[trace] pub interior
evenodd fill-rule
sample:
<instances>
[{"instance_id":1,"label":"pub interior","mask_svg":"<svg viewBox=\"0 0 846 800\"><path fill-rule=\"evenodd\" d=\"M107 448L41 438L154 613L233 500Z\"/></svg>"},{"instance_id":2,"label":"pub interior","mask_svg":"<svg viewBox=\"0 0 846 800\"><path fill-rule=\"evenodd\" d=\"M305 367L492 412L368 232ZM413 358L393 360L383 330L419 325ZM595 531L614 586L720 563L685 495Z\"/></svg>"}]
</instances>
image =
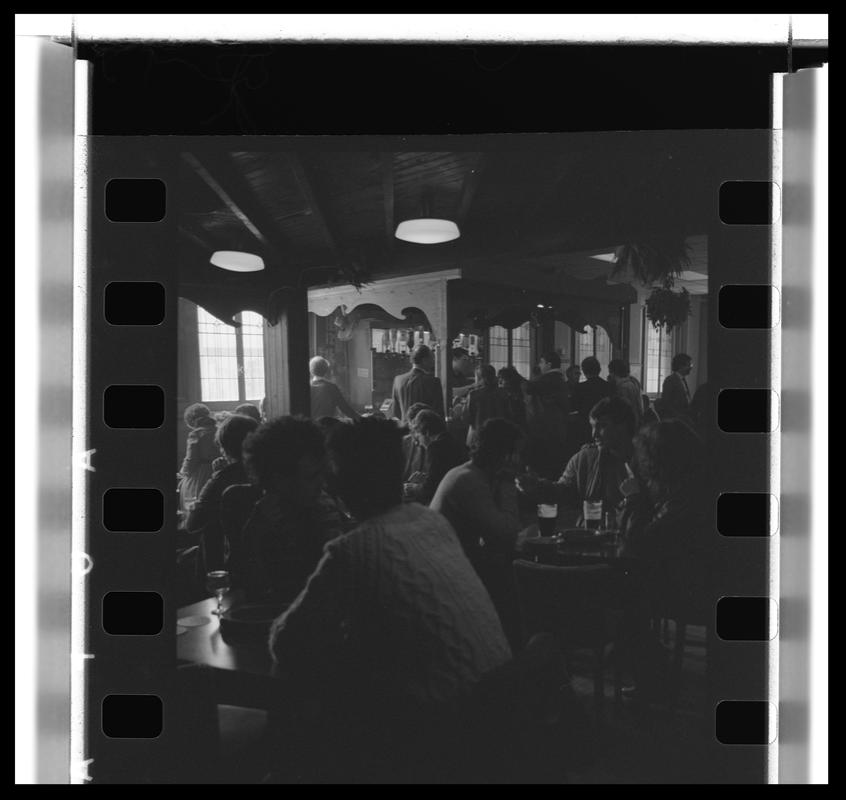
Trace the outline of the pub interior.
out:
<instances>
[{"instance_id":1,"label":"pub interior","mask_svg":"<svg viewBox=\"0 0 846 800\"><path fill-rule=\"evenodd\" d=\"M695 135L666 132L440 140L432 142L277 143L242 152L206 145L182 154L179 193L178 443L177 632L183 758L168 773L169 781L241 783L504 782L694 782L708 770L709 535L713 526L706 503L714 402L708 381L708 333L714 305L708 274L712 187L703 151L716 145Z\"/></svg>"}]
</instances>

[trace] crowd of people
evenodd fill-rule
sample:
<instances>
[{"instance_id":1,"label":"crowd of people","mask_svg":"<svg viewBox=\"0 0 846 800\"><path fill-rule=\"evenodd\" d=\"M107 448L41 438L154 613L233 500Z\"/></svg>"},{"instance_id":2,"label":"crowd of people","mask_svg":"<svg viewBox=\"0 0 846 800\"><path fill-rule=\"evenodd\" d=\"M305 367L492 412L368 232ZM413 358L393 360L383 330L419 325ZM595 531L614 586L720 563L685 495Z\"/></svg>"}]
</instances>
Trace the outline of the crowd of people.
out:
<instances>
[{"instance_id":1,"label":"crowd of people","mask_svg":"<svg viewBox=\"0 0 846 800\"><path fill-rule=\"evenodd\" d=\"M643 613L632 618L639 642L651 596L670 593L688 600L703 596L706 571L705 453L686 382L692 360L683 354L676 356L659 403L647 405L641 386L621 359L610 362L606 380L594 356L562 372L558 353L543 355L537 376L527 381L514 369L479 365L471 379L467 351L453 351L455 398L448 411L429 347L419 346L412 355L413 370L394 379L392 419L354 412L330 378L329 363L319 356L311 361L313 419L286 416L262 421L258 408L240 408L220 422L200 403L184 412L190 431L180 485L186 530L200 538L201 570L225 569L250 601L273 602L286 609L273 625L269 645L278 667L310 693L353 694L372 708L392 709L392 715L410 719L458 696L524 646L511 566L531 528L531 513L541 503L553 503L577 524L585 501L599 502L623 533L626 551L644 564L640 584Z\"/></svg>"}]
</instances>

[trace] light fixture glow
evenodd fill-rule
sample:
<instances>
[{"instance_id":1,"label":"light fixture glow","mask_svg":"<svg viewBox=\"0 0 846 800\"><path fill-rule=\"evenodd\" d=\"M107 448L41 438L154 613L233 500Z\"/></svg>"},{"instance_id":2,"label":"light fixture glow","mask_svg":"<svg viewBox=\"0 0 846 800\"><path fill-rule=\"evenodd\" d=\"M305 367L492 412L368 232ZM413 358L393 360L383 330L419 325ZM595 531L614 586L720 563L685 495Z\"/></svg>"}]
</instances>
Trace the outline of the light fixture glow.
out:
<instances>
[{"instance_id":1,"label":"light fixture glow","mask_svg":"<svg viewBox=\"0 0 846 800\"><path fill-rule=\"evenodd\" d=\"M610 252L612 253L607 253L589 256L592 258L599 260L605 261L611 263L615 263L617 259L616 252Z\"/></svg>"},{"instance_id":2,"label":"light fixture glow","mask_svg":"<svg viewBox=\"0 0 846 800\"><path fill-rule=\"evenodd\" d=\"M265 267L263 259L259 256L253 254L240 251L215 251L209 260L211 264L225 270L245 273L262 271Z\"/></svg>"},{"instance_id":3,"label":"light fixture glow","mask_svg":"<svg viewBox=\"0 0 846 800\"><path fill-rule=\"evenodd\" d=\"M448 220L433 218L418 218L401 222L397 227L395 234L396 238L409 242L423 244L436 244L451 241L460 237L460 232L456 223Z\"/></svg>"}]
</instances>

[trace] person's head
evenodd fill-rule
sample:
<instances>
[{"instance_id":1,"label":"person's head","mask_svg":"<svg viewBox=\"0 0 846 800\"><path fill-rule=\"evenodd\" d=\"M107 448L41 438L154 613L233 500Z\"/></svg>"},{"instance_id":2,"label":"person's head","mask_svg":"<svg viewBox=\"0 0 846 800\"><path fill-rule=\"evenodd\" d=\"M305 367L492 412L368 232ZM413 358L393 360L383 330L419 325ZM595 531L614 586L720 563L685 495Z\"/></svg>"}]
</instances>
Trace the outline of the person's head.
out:
<instances>
[{"instance_id":1,"label":"person's head","mask_svg":"<svg viewBox=\"0 0 846 800\"><path fill-rule=\"evenodd\" d=\"M258 408L253 405L248 403L245 403L237 406L233 413L237 415L248 416L260 423L261 421L261 414Z\"/></svg>"},{"instance_id":2,"label":"person's head","mask_svg":"<svg viewBox=\"0 0 846 800\"><path fill-rule=\"evenodd\" d=\"M628 377L630 372L630 367L628 363L622 359L614 359L609 362L608 367L609 375L617 379L622 379Z\"/></svg>"},{"instance_id":3,"label":"person's head","mask_svg":"<svg viewBox=\"0 0 846 800\"><path fill-rule=\"evenodd\" d=\"M276 494L297 505L309 507L315 503L324 485L326 464L326 455L323 433L311 420L302 417L282 416L261 425L244 440L243 447L244 461L249 473L260 487L267 492Z\"/></svg>"},{"instance_id":4,"label":"person's head","mask_svg":"<svg viewBox=\"0 0 846 800\"><path fill-rule=\"evenodd\" d=\"M447 431L446 424L443 418L438 414L432 410L422 410L415 417L411 427L412 432L423 446L428 446L433 439Z\"/></svg>"},{"instance_id":5,"label":"person's head","mask_svg":"<svg viewBox=\"0 0 846 800\"><path fill-rule=\"evenodd\" d=\"M687 376L691 372L693 360L687 353L680 353L673 356L671 367L673 372L677 372L683 376Z\"/></svg>"},{"instance_id":6,"label":"person's head","mask_svg":"<svg viewBox=\"0 0 846 800\"><path fill-rule=\"evenodd\" d=\"M539 366L541 373L546 373L552 370L558 370L561 365L561 359L559 354L554 351L549 351L541 356L539 362Z\"/></svg>"},{"instance_id":7,"label":"person's head","mask_svg":"<svg viewBox=\"0 0 846 800\"><path fill-rule=\"evenodd\" d=\"M506 468L517 468L522 443L523 435L520 429L510 421L500 418L492 418L484 422L480 429L473 448L471 457L474 464L484 470L491 472L497 472Z\"/></svg>"},{"instance_id":8,"label":"person's head","mask_svg":"<svg viewBox=\"0 0 846 800\"><path fill-rule=\"evenodd\" d=\"M408 408L406 420L409 425L412 424L418 413L424 410L433 410L429 404L421 402L415 402Z\"/></svg>"},{"instance_id":9,"label":"person's head","mask_svg":"<svg viewBox=\"0 0 846 800\"><path fill-rule=\"evenodd\" d=\"M705 451L703 442L688 423L680 419L667 419L644 426L635 438L634 444L636 473L644 482L653 500L662 501L689 489L701 488L704 477Z\"/></svg>"},{"instance_id":10,"label":"person's head","mask_svg":"<svg viewBox=\"0 0 846 800\"><path fill-rule=\"evenodd\" d=\"M322 356L314 356L309 363L309 369L311 377L320 378L325 378L330 374L331 370L329 362Z\"/></svg>"},{"instance_id":11,"label":"person's head","mask_svg":"<svg viewBox=\"0 0 846 800\"><path fill-rule=\"evenodd\" d=\"M255 418L235 413L231 415L221 423L216 432L216 443L227 459L231 462L240 461L242 457L242 446L246 437L258 428L259 423Z\"/></svg>"},{"instance_id":12,"label":"person's head","mask_svg":"<svg viewBox=\"0 0 846 800\"><path fill-rule=\"evenodd\" d=\"M434 368L434 357L432 351L428 346L421 344L414 348L411 356L411 360L413 365L427 371L432 371Z\"/></svg>"},{"instance_id":13,"label":"person's head","mask_svg":"<svg viewBox=\"0 0 846 800\"><path fill-rule=\"evenodd\" d=\"M581 378L581 368L575 364L568 367L565 374L568 382L569 383L574 385L579 383Z\"/></svg>"},{"instance_id":14,"label":"person's head","mask_svg":"<svg viewBox=\"0 0 846 800\"><path fill-rule=\"evenodd\" d=\"M617 451L626 451L630 448L632 438L635 432L636 420L634 412L628 403L619 397L604 397L590 411L590 421L594 441L601 447Z\"/></svg>"},{"instance_id":15,"label":"person's head","mask_svg":"<svg viewBox=\"0 0 846 800\"><path fill-rule=\"evenodd\" d=\"M452 349L452 371L463 376L467 376L471 370L472 362L469 353L465 348L459 347Z\"/></svg>"},{"instance_id":16,"label":"person's head","mask_svg":"<svg viewBox=\"0 0 846 800\"><path fill-rule=\"evenodd\" d=\"M601 369L600 363L595 356L589 356L581 361L581 369L586 378L597 377L600 375Z\"/></svg>"},{"instance_id":17,"label":"person's head","mask_svg":"<svg viewBox=\"0 0 846 800\"><path fill-rule=\"evenodd\" d=\"M512 391L520 391L523 379L519 372L512 366L507 366L501 368L498 372L498 379L499 385Z\"/></svg>"},{"instance_id":18,"label":"person's head","mask_svg":"<svg viewBox=\"0 0 846 800\"><path fill-rule=\"evenodd\" d=\"M360 521L384 512L400 504L403 496L403 462L402 443L403 430L392 420L365 417L337 428L331 434L327 445L335 490L350 512Z\"/></svg>"},{"instance_id":19,"label":"person's head","mask_svg":"<svg viewBox=\"0 0 846 800\"><path fill-rule=\"evenodd\" d=\"M495 368L489 364L484 364L476 367L475 373L477 383L483 384L485 387L492 388L496 386L497 382L497 378Z\"/></svg>"},{"instance_id":20,"label":"person's head","mask_svg":"<svg viewBox=\"0 0 846 800\"><path fill-rule=\"evenodd\" d=\"M201 403L195 403L188 406L184 412L183 417L186 425L190 428L196 428L202 425L213 425L214 421L212 417L210 409L205 405Z\"/></svg>"}]
</instances>

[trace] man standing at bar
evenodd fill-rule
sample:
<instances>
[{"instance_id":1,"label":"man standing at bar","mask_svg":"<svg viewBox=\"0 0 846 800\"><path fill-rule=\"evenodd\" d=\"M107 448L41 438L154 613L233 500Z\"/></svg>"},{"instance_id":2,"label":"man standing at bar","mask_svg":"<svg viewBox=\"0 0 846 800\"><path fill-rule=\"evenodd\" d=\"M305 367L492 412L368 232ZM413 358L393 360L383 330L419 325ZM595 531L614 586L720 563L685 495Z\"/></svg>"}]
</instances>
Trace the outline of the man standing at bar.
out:
<instances>
[{"instance_id":1,"label":"man standing at bar","mask_svg":"<svg viewBox=\"0 0 846 800\"><path fill-rule=\"evenodd\" d=\"M567 431L570 406L564 377L560 371L561 361L558 352L548 352L539 359L540 375L526 384L525 392L529 400L527 462L546 479L559 475L567 460Z\"/></svg>"},{"instance_id":2,"label":"man standing at bar","mask_svg":"<svg viewBox=\"0 0 846 800\"><path fill-rule=\"evenodd\" d=\"M395 377L392 392L392 416L407 423L408 411L414 403L425 403L441 416L444 417L444 403L442 386L440 379L434 376L434 355L427 345L418 345L414 350L411 357L413 366L411 371Z\"/></svg>"},{"instance_id":3,"label":"man standing at bar","mask_svg":"<svg viewBox=\"0 0 846 800\"><path fill-rule=\"evenodd\" d=\"M686 378L690 374L692 367L692 359L687 353L679 353L672 358L672 373L665 378L662 388L661 399L662 417L675 417L687 415L691 400L690 393Z\"/></svg>"}]
</instances>

